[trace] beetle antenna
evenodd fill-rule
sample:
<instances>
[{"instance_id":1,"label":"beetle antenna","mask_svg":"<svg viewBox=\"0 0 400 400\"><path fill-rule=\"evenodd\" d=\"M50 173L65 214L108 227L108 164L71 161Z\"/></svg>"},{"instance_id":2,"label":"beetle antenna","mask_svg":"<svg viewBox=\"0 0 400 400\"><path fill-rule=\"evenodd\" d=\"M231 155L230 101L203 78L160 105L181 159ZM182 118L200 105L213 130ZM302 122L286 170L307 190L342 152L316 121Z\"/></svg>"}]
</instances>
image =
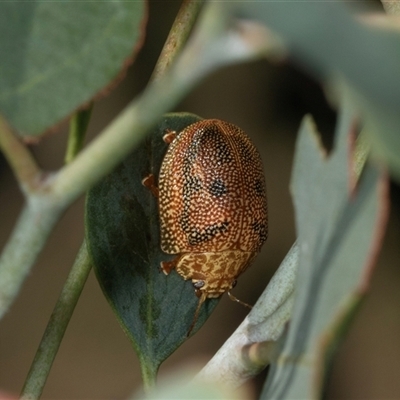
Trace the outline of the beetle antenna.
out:
<instances>
[{"instance_id":1,"label":"beetle antenna","mask_svg":"<svg viewBox=\"0 0 400 400\"><path fill-rule=\"evenodd\" d=\"M207 297L207 292L202 292L201 296L199 299L199 301L196 309L192 323L187 334L187 337L189 337L198 319L199 313L202 305L206 299Z\"/></svg>"},{"instance_id":2,"label":"beetle antenna","mask_svg":"<svg viewBox=\"0 0 400 400\"><path fill-rule=\"evenodd\" d=\"M240 300L234 296L228 291L227 293L228 293L229 298L233 301L237 302L244 306L249 308L252 309L252 306Z\"/></svg>"}]
</instances>

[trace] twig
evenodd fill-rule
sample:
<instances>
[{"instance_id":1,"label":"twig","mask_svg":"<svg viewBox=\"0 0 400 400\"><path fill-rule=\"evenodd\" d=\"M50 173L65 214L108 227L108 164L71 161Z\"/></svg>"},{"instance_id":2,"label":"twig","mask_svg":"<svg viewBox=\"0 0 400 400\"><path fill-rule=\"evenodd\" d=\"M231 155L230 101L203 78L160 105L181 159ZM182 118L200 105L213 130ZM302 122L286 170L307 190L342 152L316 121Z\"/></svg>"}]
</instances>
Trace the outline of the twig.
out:
<instances>
[{"instance_id":1,"label":"twig","mask_svg":"<svg viewBox=\"0 0 400 400\"><path fill-rule=\"evenodd\" d=\"M23 192L25 193L34 186L37 179L40 175L41 171L29 150L27 148L13 133L11 128L2 116L0 116L0 147L4 154L14 173Z\"/></svg>"},{"instance_id":2,"label":"twig","mask_svg":"<svg viewBox=\"0 0 400 400\"><path fill-rule=\"evenodd\" d=\"M184 0L181 6L169 33L153 72L152 79L156 80L165 75L165 73L177 56L181 51L187 40L198 15L204 3L204 0Z\"/></svg>"},{"instance_id":3,"label":"twig","mask_svg":"<svg viewBox=\"0 0 400 400\"><path fill-rule=\"evenodd\" d=\"M8 241L0 257L0 318L5 314L18 292L25 278L29 272L32 264L43 247L50 232L61 212L60 207L49 201L48 197L42 196L30 195L11 236Z\"/></svg>"},{"instance_id":4,"label":"twig","mask_svg":"<svg viewBox=\"0 0 400 400\"><path fill-rule=\"evenodd\" d=\"M59 298L47 326L25 382L20 399L29 400L35 400L40 398L42 392L54 360L71 317L91 269L91 265L85 242L84 242L79 251L74 264L65 283Z\"/></svg>"}]
</instances>

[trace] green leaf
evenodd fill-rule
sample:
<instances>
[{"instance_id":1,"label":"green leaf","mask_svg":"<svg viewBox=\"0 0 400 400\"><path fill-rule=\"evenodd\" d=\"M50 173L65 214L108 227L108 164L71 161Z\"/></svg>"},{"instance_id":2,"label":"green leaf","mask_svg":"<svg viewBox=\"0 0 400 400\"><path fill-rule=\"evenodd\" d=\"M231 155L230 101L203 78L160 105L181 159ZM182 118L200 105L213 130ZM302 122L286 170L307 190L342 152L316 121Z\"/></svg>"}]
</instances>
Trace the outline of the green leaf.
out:
<instances>
[{"instance_id":1,"label":"green leaf","mask_svg":"<svg viewBox=\"0 0 400 400\"><path fill-rule=\"evenodd\" d=\"M157 177L162 159L167 147L162 138L167 129L178 131L201 119L191 113L166 114L159 124L141 145L114 171L88 192L86 207L86 236L89 250L97 277L104 292L123 328L131 340L140 359L145 382L153 379L160 364L185 341L198 301L190 281L186 281L173 270L167 277L160 271L160 262L174 258L162 252L160 248L158 206L157 201L148 188L144 187L141 182L143 178L152 173ZM195 331L203 324L219 300L213 299L206 301L202 307Z\"/></svg>"},{"instance_id":2,"label":"green leaf","mask_svg":"<svg viewBox=\"0 0 400 400\"><path fill-rule=\"evenodd\" d=\"M351 7L343 2L307 2L299 1L289 2L280 0L272 2L249 2L246 6L246 11L255 18L260 19L284 38L286 45L298 62L321 79L341 76L355 93L362 116L369 126L366 132L372 144L371 149L374 155L385 161L396 178L400 181L400 114L397 107L400 102L400 35L398 31L368 24L366 19L357 18L351 14ZM366 7L367 2L360 2L359 7Z\"/></svg>"},{"instance_id":3,"label":"green leaf","mask_svg":"<svg viewBox=\"0 0 400 400\"><path fill-rule=\"evenodd\" d=\"M279 356L272 366L262 398L267 399L308 398L321 398L325 374L334 348L344 332L352 315L366 292L382 237L387 216L388 186L387 176L370 163L366 165L356 188L352 176L354 170L348 161L354 159L349 147L349 133L353 125L353 113L346 107L341 114L334 152L328 157L321 146L311 119L306 116L300 130L292 179L292 188L295 206L300 256L292 318Z\"/></svg>"},{"instance_id":4,"label":"green leaf","mask_svg":"<svg viewBox=\"0 0 400 400\"><path fill-rule=\"evenodd\" d=\"M143 39L143 22L146 14L144 1L109 1L105 2L47 1L32 0L0 2L0 105L0 111L21 136L39 135L89 101L116 78L132 59Z\"/></svg>"}]
</instances>

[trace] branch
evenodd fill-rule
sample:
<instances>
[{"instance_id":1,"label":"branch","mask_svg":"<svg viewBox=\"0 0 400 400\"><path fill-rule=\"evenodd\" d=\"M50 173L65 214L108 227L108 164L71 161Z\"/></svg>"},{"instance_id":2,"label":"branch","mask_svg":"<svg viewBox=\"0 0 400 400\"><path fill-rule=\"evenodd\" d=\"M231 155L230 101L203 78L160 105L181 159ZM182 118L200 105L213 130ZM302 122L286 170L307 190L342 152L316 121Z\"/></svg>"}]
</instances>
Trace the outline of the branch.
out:
<instances>
[{"instance_id":1,"label":"branch","mask_svg":"<svg viewBox=\"0 0 400 400\"><path fill-rule=\"evenodd\" d=\"M0 257L0 318L4 315L15 298L19 291L22 284L30 270L32 264L43 247L52 228L58 219L62 210L58 205L53 203L45 196L30 195L11 236L8 241Z\"/></svg>"},{"instance_id":2,"label":"branch","mask_svg":"<svg viewBox=\"0 0 400 400\"><path fill-rule=\"evenodd\" d=\"M27 190L32 189L41 173L41 171L33 157L23 142L14 135L11 128L3 117L0 115L0 147L2 151L13 171L23 192L26 194Z\"/></svg>"},{"instance_id":3,"label":"branch","mask_svg":"<svg viewBox=\"0 0 400 400\"><path fill-rule=\"evenodd\" d=\"M165 75L166 72L181 51L188 38L194 24L204 3L204 0L184 0L181 6L167 38L153 72L152 79L156 80Z\"/></svg>"},{"instance_id":4,"label":"branch","mask_svg":"<svg viewBox=\"0 0 400 400\"><path fill-rule=\"evenodd\" d=\"M85 241L79 251L74 264L65 283L59 298L47 326L25 382L20 399L29 400L35 400L40 398L46 381L65 332L79 298L91 269L91 265Z\"/></svg>"},{"instance_id":5,"label":"branch","mask_svg":"<svg viewBox=\"0 0 400 400\"><path fill-rule=\"evenodd\" d=\"M258 374L268 364L274 348L271 342L275 342L281 335L290 317L293 304L293 294L297 267L299 260L299 248L295 242L266 288L251 311L242 323L195 378L200 381L217 382L232 388L236 388L240 386L247 380Z\"/></svg>"}]
</instances>

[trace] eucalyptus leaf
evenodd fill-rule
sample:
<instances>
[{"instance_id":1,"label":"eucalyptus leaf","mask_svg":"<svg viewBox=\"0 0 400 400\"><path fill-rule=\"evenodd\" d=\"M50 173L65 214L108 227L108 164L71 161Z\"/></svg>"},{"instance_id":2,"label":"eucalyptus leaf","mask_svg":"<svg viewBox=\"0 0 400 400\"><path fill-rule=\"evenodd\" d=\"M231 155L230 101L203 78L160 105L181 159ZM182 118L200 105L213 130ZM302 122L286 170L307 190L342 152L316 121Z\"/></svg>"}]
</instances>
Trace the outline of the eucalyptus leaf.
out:
<instances>
[{"instance_id":1,"label":"eucalyptus leaf","mask_svg":"<svg viewBox=\"0 0 400 400\"><path fill-rule=\"evenodd\" d=\"M75 110L88 102L114 80L127 65L141 44L143 35L143 23L146 15L144 0L132 1L49 1L31 0L33 1L6 1L0 3L0 103L0 113L4 115L21 136L39 135L69 115Z\"/></svg>"},{"instance_id":2,"label":"eucalyptus leaf","mask_svg":"<svg viewBox=\"0 0 400 400\"><path fill-rule=\"evenodd\" d=\"M158 125L140 146L115 170L89 191L86 206L86 236L88 248L97 277L105 295L123 328L132 342L141 362L145 382L153 380L159 365L187 339L188 330L192 322L198 301L191 281L185 281L174 270L166 277L160 269L160 262L171 260L174 256L163 253L160 247L159 221L157 200L148 188L142 185L142 179L151 173L157 176L167 145L162 138L167 130L179 131L201 119L191 113L166 114ZM209 299L203 305L194 331L198 330L216 306L218 299Z\"/></svg>"},{"instance_id":3,"label":"eucalyptus leaf","mask_svg":"<svg viewBox=\"0 0 400 400\"><path fill-rule=\"evenodd\" d=\"M349 133L353 126L353 114L349 107L344 107L341 113L334 152L328 156L321 146L310 117L304 119L299 135L292 178L292 189L295 206L300 256L295 289L294 308L289 328L283 341L281 353L272 365L261 399L321 398L325 374L334 348L342 336L355 310L366 292L382 237L387 215L387 199L388 184L386 175L374 165L367 163L356 188L353 166L348 164L354 155L349 145L351 137Z\"/></svg>"},{"instance_id":4,"label":"eucalyptus leaf","mask_svg":"<svg viewBox=\"0 0 400 400\"><path fill-rule=\"evenodd\" d=\"M278 0L271 2L249 2L242 6L245 12L255 18L264 22L272 29L282 36L292 55L300 64L322 80L334 76L341 76L353 90L363 117L368 125L367 133L372 144L371 149L376 156L387 163L395 177L400 181L400 114L398 110L400 99L400 82L398 78L400 67L400 34L398 30L389 29L368 24L366 19L356 18L356 11L378 11L374 8L368 8L373 2L308 2L298 1L290 2Z\"/></svg>"}]
</instances>

